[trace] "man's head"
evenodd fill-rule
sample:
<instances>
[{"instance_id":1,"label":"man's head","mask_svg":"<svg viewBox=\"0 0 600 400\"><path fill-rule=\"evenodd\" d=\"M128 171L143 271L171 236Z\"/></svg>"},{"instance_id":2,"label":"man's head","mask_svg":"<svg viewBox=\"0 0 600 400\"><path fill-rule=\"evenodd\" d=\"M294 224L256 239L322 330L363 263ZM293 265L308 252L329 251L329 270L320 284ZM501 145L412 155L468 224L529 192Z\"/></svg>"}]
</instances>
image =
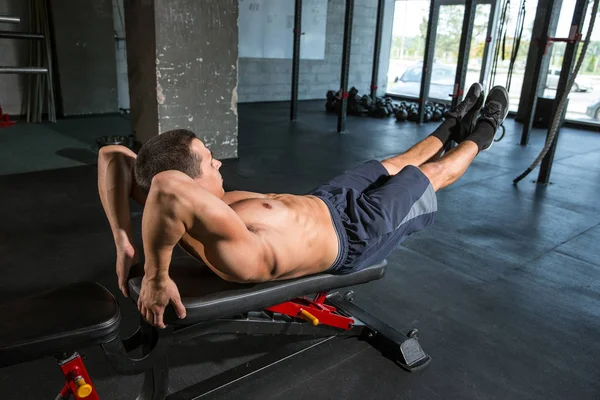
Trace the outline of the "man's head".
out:
<instances>
[{"instance_id":1,"label":"man's head","mask_svg":"<svg viewBox=\"0 0 600 400\"><path fill-rule=\"evenodd\" d=\"M137 157L135 167L135 178L138 186L148 194L153 177L161 172L171 170L181 171L192 178L207 190L219 197L223 196L222 178L219 172L221 162L213 158L212 154L196 136L192 131L182 129L168 131L148 140L142 147Z\"/></svg>"}]
</instances>

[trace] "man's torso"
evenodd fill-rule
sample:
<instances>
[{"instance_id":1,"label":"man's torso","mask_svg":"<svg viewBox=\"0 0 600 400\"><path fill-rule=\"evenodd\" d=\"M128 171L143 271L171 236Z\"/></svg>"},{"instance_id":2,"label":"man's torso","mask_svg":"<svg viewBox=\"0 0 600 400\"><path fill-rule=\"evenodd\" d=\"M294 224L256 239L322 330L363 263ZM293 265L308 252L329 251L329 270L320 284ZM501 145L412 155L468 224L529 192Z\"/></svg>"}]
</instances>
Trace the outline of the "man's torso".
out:
<instances>
[{"instance_id":1,"label":"man's torso","mask_svg":"<svg viewBox=\"0 0 600 400\"><path fill-rule=\"evenodd\" d=\"M325 270L334 263L338 255L338 240L327 205L315 196L299 196L284 194L263 194L247 192L228 192L223 199L237 214L251 232L259 237L267 256L270 266L272 279L286 279L321 272ZM193 256L200 258L210 266L211 262L207 258L201 243L186 234L182 239L182 247Z\"/></svg>"}]
</instances>

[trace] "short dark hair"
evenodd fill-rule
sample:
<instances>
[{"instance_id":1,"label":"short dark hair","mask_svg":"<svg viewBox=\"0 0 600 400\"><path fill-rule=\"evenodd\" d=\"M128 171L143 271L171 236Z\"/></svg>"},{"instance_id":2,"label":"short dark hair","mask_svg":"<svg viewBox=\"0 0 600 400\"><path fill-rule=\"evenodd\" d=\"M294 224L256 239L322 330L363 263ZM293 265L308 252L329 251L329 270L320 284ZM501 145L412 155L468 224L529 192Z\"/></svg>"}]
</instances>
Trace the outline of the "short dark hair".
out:
<instances>
[{"instance_id":1,"label":"short dark hair","mask_svg":"<svg viewBox=\"0 0 600 400\"><path fill-rule=\"evenodd\" d=\"M149 192L152 180L158 173L169 170L178 170L193 178L198 178L201 174L200 164L203 158L191 151L191 143L197 137L194 133L185 129L175 129L163 133L148 140L141 148L137 157L135 165L135 177L137 185L147 194Z\"/></svg>"}]
</instances>

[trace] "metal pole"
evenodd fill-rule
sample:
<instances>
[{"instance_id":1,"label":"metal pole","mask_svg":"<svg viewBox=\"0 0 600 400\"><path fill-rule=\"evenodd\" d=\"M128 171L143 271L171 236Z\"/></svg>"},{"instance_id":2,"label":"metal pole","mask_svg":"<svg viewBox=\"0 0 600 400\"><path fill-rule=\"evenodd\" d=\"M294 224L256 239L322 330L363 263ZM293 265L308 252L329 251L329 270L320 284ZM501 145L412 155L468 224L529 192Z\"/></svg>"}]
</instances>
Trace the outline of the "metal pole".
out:
<instances>
[{"instance_id":1,"label":"metal pole","mask_svg":"<svg viewBox=\"0 0 600 400\"><path fill-rule=\"evenodd\" d=\"M0 15L0 23L12 23L19 24L20 22L20 18L18 17L6 16Z\"/></svg>"},{"instance_id":2,"label":"metal pole","mask_svg":"<svg viewBox=\"0 0 600 400\"><path fill-rule=\"evenodd\" d=\"M300 53L300 49L302 30L301 26L302 18L302 0L295 0L294 29L293 51L292 72L292 83L291 102L290 119L293 121L297 120L298 97L299 75Z\"/></svg>"},{"instance_id":3,"label":"metal pole","mask_svg":"<svg viewBox=\"0 0 600 400\"><path fill-rule=\"evenodd\" d=\"M0 31L0 39L44 39L44 35L40 34L32 33L26 33L7 31Z\"/></svg>"},{"instance_id":4,"label":"metal pole","mask_svg":"<svg viewBox=\"0 0 600 400\"><path fill-rule=\"evenodd\" d=\"M457 67L455 78L454 93L453 91L451 106L456 106L462 99L466 77L467 67L469 59L470 45L474 25L475 11L475 4L473 0L466 0L461 37L459 47Z\"/></svg>"},{"instance_id":5,"label":"metal pole","mask_svg":"<svg viewBox=\"0 0 600 400\"><path fill-rule=\"evenodd\" d=\"M568 42L566 46L558 85L555 99L554 112L556 112L559 99L561 99L566 90L566 85L575 63L575 57L579 41ZM550 148L548 152L542 160L537 183L548 184L549 180L560 131L560 127L564 121L564 116L566 113L566 106L560 118L560 122ZM571 26L573 30L575 26L577 34L581 33L587 7L587 0L577 0L574 11Z\"/></svg>"},{"instance_id":6,"label":"metal pole","mask_svg":"<svg viewBox=\"0 0 600 400\"><path fill-rule=\"evenodd\" d=\"M343 46L340 93L342 98L342 103L338 116L337 133L346 133L346 118L347 110L348 88L348 76L350 64L350 58L352 34L354 0L346 0Z\"/></svg>"},{"instance_id":7,"label":"metal pole","mask_svg":"<svg viewBox=\"0 0 600 400\"><path fill-rule=\"evenodd\" d=\"M422 77L419 97L418 102L419 105L418 110L418 122L419 124L423 123L425 108L425 103L429 96L430 81L431 75L431 68L433 64L434 53L440 6L433 0L432 0L430 5L429 22L427 29L427 33L425 46Z\"/></svg>"},{"instance_id":8,"label":"metal pole","mask_svg":"<svg viewBox=\"0 0 600 400\"><path fill-rule=\"evenodd\" d=\"M378 76L379 64L381 45L383 22L384 14L385 0L378 0L377 18L376 23L374 46L374 50L372 68L371 93L371 97L374 102L377 95L378 83Z\"/></svg>"},{"instance_id":9,"label":"metal pole","mask_svg":"<svg viewBox=\"0 0 600 400\"><path fill-rule=\"evenodd\" d=\"M537 102L538 95L540 91L541 82L545 84L545 77L542 81L540 78L544 64L546 45L549 34L556 23L561 9L562 0L546 0L545 8L538 3L538 8L536 14L536 23L534 23L534 33L538 27L540 35L536 38L532 37L529 53L531 57L535 57L534 66L531 74L526 67L525 75L529 79L524 79L522 93L526 93L526 85L530 87L529 94L524 97L526 99L522 134L520 145L525 147L529 142L530 131L533 127L533 123ZM528 65L531 60L530 56L528 56ZM538 21L540 26L535 26Z\"/></svg>"},{"instance_id":10,"label":"metal pole","mask_svg":"<svg viewBox=\"0 0 600 400\"><path fill-rule=\"evenodd\" d=\"M14 67L0 66L0 74L38 74L47 73L48 69L47 68L39 67Z\"/></svg>"}]
</instances>

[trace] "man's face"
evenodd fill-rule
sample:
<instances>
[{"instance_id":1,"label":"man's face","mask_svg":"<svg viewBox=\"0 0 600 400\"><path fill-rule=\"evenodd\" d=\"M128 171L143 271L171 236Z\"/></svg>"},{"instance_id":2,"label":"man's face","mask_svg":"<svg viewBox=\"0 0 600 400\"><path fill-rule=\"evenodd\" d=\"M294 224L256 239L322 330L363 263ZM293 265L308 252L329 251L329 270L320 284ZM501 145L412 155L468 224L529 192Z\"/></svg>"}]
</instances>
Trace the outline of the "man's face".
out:
<instances>
[{"instance_id":1,"label":"man's face","mask_svg":"<svg viewBox=\"0 0 600 400\"><path fill-rule=\"evenodd\" d=\"M191 146L192 150L202 158L201 165L200 164L201 173L200 177L194 179L203 187L220 198L222 198L224 194L223 183L223 179L219 171L222 163L216 159L214 159L211 151L207 148L204 145L199 139L193 139Z\"/></svg>"}]
</instances>

